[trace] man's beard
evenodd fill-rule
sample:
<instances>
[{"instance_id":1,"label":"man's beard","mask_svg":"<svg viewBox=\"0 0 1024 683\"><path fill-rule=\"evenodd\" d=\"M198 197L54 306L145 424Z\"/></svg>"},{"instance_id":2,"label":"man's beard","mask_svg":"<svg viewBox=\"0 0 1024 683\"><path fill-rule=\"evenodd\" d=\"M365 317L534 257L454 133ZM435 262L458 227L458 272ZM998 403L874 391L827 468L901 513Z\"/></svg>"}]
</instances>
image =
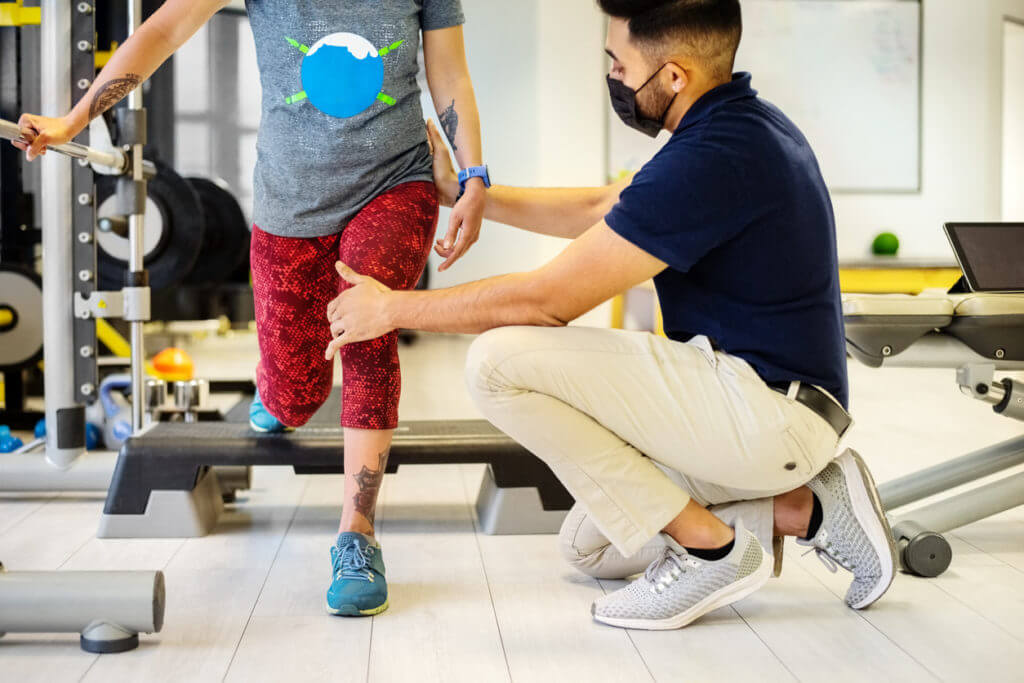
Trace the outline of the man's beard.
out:
<instances>
[{"instance_id":1,"label":"man's beard","mask_svg":"<svg viewBox=\"0 0 1024 683\"><path fill-rule=\"evenodd\" d=\"M664 119L675 97L675 93L663 91L657 87L657 83L651 83L651 85L638 95L637 102L638 114L644 118L664 123Z\"/></svg>"}]
</instances>

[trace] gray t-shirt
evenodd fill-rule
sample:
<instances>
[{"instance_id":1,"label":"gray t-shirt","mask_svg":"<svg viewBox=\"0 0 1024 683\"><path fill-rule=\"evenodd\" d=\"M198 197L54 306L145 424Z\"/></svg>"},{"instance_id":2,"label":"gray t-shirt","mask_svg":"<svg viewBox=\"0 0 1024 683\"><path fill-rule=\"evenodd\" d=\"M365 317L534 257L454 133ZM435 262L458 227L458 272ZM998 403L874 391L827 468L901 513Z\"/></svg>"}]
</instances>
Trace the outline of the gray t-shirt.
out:
<instances>
[{"instance_id":1,"label":"gray t-shirt","mask_svg":"<svg viewBox=\"0 0 1024 683\"><path fill-rule=\"evenodd\" d=\"M404 182L433 179L417 80L420 31L448 28L465 22L460 0L246 0L264 91L254 181L254 222L260 229L275 235L290 237L317 237L337 233L374 198Z\"/></svg>"}]
</instances>

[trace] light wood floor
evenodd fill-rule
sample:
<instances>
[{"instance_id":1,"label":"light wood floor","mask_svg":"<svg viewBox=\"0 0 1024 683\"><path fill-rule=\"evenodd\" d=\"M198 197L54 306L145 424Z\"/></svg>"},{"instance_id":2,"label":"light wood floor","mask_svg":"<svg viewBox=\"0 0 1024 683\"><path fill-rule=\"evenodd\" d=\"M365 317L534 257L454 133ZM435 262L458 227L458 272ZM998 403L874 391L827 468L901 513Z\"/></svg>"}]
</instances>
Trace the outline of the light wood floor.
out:
<instances>
[{"instance_id":1,"label":"light wood floor","mask_svg":"<svg viewBox=\"0 0 1024 683\"><path fill-rule=\"evenodd\" d=\"M391 610L373 619L345 620L324 615L323 598L329 576L328 552L340 510L341 477L301 477L284 468L257 469L254 487L211 537L185 540L97 540L94 535L103 497L94 494L0 495L0 558L10 570L162 569L167 576L166 628L129 654L96 657L79 651L76 636L10 634L0 640L0 682L272 681L687 681L1024 681L1024 508L968 526L950 535L956 555L947 574L931 581L901 575L881 603L860 614L843 606L847 575L833 574L795 545L787 547L785 574L754 595L679 632L628 632L593 624L588 607L596 596L619 587L619 582L598 582L573 572L560 559L553 536L492 537L477 532L472 506L483 469L475 466L406 467L385 480L378 519L391 591ZM851 367L856 427L848 442L864 455L881 481L1024 431L956 391L952 371L873 370ZM468 341L457 337L429 337L404 350L404 419L468 418L477 416L462 387L461 365ZM255 357L251 338L209 344L196 358L201 372L224 374L228 358L244 371Z\"/></svg>"}]
</instances>

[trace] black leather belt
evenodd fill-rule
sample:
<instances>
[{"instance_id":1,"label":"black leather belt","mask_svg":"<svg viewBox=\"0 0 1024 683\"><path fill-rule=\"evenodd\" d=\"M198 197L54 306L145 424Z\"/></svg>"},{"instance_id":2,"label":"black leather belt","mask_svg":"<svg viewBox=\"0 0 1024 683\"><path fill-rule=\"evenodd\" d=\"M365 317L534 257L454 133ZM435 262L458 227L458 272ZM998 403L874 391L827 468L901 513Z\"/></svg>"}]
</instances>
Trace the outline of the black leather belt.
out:
<instances>
[{"instance_id":1,"label":"black leather belt","mask_svg":"<svg viewBox=\"0 0 1024 683\"><path fill-rule=\"evenodd\" d=\"M827 422L841 439L852 423L852 419L846 411L835 401L823 391L814 386L800 382L794 400L807 407ZM788 396L791 384L790 382L778 382L767 385L778 392Z\"/></svg>"}]
</instances>

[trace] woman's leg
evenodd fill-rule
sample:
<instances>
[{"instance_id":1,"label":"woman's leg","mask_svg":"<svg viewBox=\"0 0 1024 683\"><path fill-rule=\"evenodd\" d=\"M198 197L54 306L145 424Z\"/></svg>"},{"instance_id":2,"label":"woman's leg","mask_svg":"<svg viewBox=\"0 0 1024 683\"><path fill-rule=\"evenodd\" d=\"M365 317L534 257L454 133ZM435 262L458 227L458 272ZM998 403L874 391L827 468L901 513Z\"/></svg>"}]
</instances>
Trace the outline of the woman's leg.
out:
<instances>
[{"instance_id":1,"label":"woman's leg","mask_svg":"<svg viewBox=\"0 0 1024 683\"><path fill-rule=\"evenodd\" d=\"M393 431L397 424L401 381L397 345L397 331L380 338L344 347L341 352L343 369L343 395L341 423L345 430L345 497L339 531L356 531L372 537L377 496L386 466ZM341 260L362 274L368 275L394 289L411 289L416 285L426 264L437 222L438 206L433 183L414 182L401 185L375 199L346 226L340 245ZM339 289L347 289L349 284L342 282Z\"/></svg>"},{"instance_id":2,"label":"woman's leg","mask_svg":"<svg viewBox=\"0 0 1024 683\"><path fill-rule=\"evenodd\" d=\"M325 313L327 305L336 294L337 275L334 266L339 236L307 239L279 237L267 233L254 226L252 231L251 254L253 284L260 357L256 375L260 399L271 414L288 427L303 426L326 400L331 388L334 362L324 361L322 350L330 341L331 336Z\"/></svg>"}]
</instances>

